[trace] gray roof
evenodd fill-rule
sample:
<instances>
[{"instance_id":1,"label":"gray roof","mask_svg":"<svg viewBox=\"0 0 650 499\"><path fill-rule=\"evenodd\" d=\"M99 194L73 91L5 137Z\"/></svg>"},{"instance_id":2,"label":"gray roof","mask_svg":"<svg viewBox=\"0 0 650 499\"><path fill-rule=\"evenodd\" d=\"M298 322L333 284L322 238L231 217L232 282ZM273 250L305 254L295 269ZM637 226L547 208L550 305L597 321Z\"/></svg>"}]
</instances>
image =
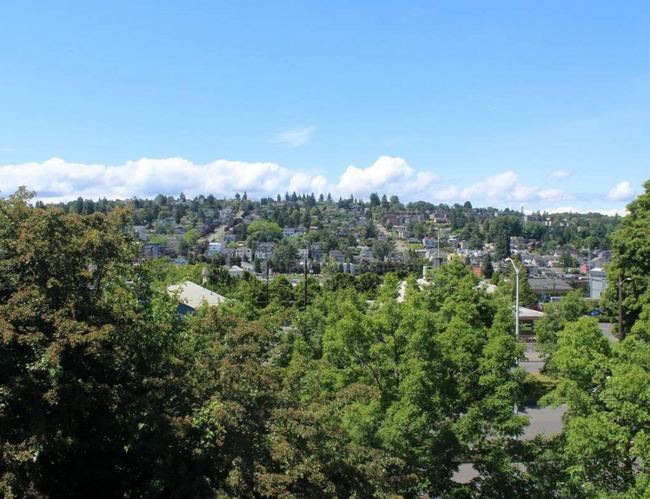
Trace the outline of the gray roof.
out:
<instances>
[{"instance_id":1,"label":"gray roof","mask_svg":"<svg viewBox=\"0 0 650 499\"><path fill-rule=\"evenodd\" d=\"M528 281L534 291L539 293L546 292L562 293L571 291L574 289L564 281L560 279L540 278L529 278Z\"/></svg>"},{"instance_id":2,"label":"gray roof","mask_svg":"<svg viewBox=\"0 0 650 499\"><path fill-rule=\"evenodd\" d=\"M519 315L520 319L527 318L531 319L535 319L543 317L545 314L542 312L532 309L524 307L519 307Z\"/></svg>"},{"instance_id":3,"label":"gray roof","mask_svg":"<svg viewBox=\"0 0 650 499\"><path fill-rule=\"evenodd\" d=\"M201 306L204 301L210 306L216 306L226 301L225 297L209 290L189 280L182 283L168 286L167 288L168 292L173 293L179 290L179 301L192 308L195 309Z\"/></svg>"}]
</instances>

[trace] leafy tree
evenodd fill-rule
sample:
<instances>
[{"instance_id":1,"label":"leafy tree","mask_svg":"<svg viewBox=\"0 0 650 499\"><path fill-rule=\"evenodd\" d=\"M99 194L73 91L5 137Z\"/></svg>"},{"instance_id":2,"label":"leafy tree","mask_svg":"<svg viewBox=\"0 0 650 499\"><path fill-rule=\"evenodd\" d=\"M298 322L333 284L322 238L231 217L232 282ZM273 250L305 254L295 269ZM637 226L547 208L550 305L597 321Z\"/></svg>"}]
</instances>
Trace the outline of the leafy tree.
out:
<instances>
[{"instance_id":1,"label":"leafy tree","mask_svg":"<svg viewBox=\"0 0 650 499\"><path fill-rule=\"evenodd\" d=\"M567 268L576 267L577 265L577 260L567 251L563 251L560 257L559 261L562 267Z\"/></svg>"},{"instance_id":2,"label":"leafy tree","mask_svg":"<svg viewBox=\"0 0 650 499\"><path fill-rule=\"evenodd\" d=\"M491 258L490 254L488 253L483 259L481 267L482 275L487 279L491 279L494 273L494 269Z\"/></svg>"},{"instance_id":3,"label":"leafy tree","mask_svg":"<svg viewBox=\"0 0 650 499\"><path fill-rule=\"evenodd\" d=\"M265 220L255 220L248 225L247 234L248 238L252 241L266 242L279 241L283 238L283 232L281 228L277 223L264 221Z\"/></svg>"},{"instance_id":4,"label":"leafy tree","mask_svg":"<svg viewBox=\"0 0 650 499\"><path fill-rule=\"evenodd\" d=\"M291 244L285 243L287 244L278 244L275 248L271 260L271 266L276 270L283 273L288 273L296 269L298 261L298 250Z\"/></svg>"},{"instance_id":5,"label":"leafy tree","mask_svg":"<svg viewBox=\"0 0 650 499\"><path fill-rule=\"evenodd\" d=\"M522 234L525 238L539 240L541 241L544 237L546 233L546 227L540 222L532 221L524 224Z\"/></svg>"},{"instance_id":6,"label":"leafy tree","mask_svg":"<svg viewBox=\"0 0 650 499\"><path fill-rule=\"evenodd\" d=\"M371 297L376 296L378 290L381 283L381 278L377 274L373 273L364 273L357 278L355 282L355 286L358 291L366 296Z\"/></svg>"},{"instance_id":7,"label":"leafy tree","mask_svg":"<svg viewBox=\"0 0 650 499\"><path fill-rule=\"evenodd\" d=\"M373 245L373 251L375 256L378 260L383 261L390 253L394 247L393 243L388 241L376 241Z\"/></svg>"},{"instance_id":8,"label":"leafy tree","mask_svg":"<svg viewBox=\"0 0 650 499\"><path fill-rule=\"evenodd\" d=\"M372 219L369 219L367 223L365 229L365 237L368 238L374 238L377 236L378 232Z\"/></svg>"},{"instance_id":9,"label":"leafy tree","mask_svg":"<svg viewBox=\"0 0 650 499\"><path fill-rule=\"evenodd\" d=\"M545 304L544 309L545 315L536 321L535 326L537 345L537 349L543 354L547 356L551 355L557 349L557 343L558 333L563 330L566 325L576 321L586 313L586 303L578 291L573 291L564 296L560 302Z\"/></svg>"},{"instance_id":10,"label":"leafy tree","mask_svg":"<svg viewBox=\"0 0 650 499\"><path fill-rule=\"evenodd\" d=\"M639 319L643 307L650 303L650 285L647 278L650 273L650 240L647 236L650 232L650 180L644 184L645 192L640 195L627 206L629 214L622 219L621 226L612 236L612 244L614 252L612 263L609 267L607 277L608 281L603 302L609 310L618 312L618 288L617 284L620 279L630 278L630 282L623 285L623 318L624 328L627 332Z\"/></svg>"},{"instance_id":11,"label":"leafy tree","mask_svg":"<svg viewBox=\"0 0 650 499\"><path fill-rule=\"evenodd\" d=\"M209 268L207 284L210 289L225 296L229 296L233 292L237 282L236 278L230 275L227 269L220 267L213 267Z\"/></svg>"},{"instance_id":12,"label":"leafy tree","mask_svg":"<svg viewBox=\"0 0 650 499\"><path fill-rule=\"evenodd\" d=\"M510 237L505 229L501 229L494 237L495 245L495 259L498 261L504 260L504 259L509 257L511 253L510 248Z\"/></svg>"},{"instance_id":13,"label":"leafy tree","mask_svg":"<svg viewBox=\"0 0 650 499\"><path fill-rule=\"evenodd\" d=\"M290 281L285 276L279 275L274 277L269 286L269 299L273 302L281 307L287 308L292 306L295 299L294 290Z\"/></svg>"},{"instance_id":14,"label":"leafy tree","mask_svg":"<svg viewBox=\"0 0 650 499\"><path fill-rule=\"evenodd\" d=\"M3 339L0 351L0 391L2 398L0 417L0 493L5 497L84 497L164 494L166 481L182 466L175 448L177 437L174 421L181 417L187 398L177 381L183 373L175 359L179 334L174 305L168 295L152 292L146 266L133 267L135 245L130 244L125 226L130 214L123 210L83 217L57 209L35 210L26 205L31 195L22 189L0 203L0 331Z\"/></svg>"}]
</instances>

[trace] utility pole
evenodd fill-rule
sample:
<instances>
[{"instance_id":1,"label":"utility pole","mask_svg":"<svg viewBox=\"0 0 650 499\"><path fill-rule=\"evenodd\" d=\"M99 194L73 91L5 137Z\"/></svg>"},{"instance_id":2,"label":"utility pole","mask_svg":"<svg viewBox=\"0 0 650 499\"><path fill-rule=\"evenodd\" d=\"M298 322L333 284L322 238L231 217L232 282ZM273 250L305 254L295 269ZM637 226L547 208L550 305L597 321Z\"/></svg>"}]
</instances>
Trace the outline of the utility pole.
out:
<instances>
[{"instance_id":1,"label":"utility pole","mask_svg":"<svg viewBox=\"0 0 650 499\"><path fill-rule=\"evenodd\" d=\"M269 259L267 259L266 262L266 301L267 307L269 304Z\"/></svg>"},{"instance_id":2,"label":"utility pole","mask_svg":"<svg viewBox=\"0 0 650 499\"><path fill-rule=\"evenodd\" d=\"M308 283L307 278L308 280L307 269L308 260L309 259L305 258L304 263L304 310L306 311L307 307L308 293Z\"/></svg>"},{"instance_id":3,"label":"utility pole","mask_svg":"<svg viewBox=\"0 0 650 499\"><path fill-rule=\"evenodd\" d=\"M627 281L631 281L631 278L622 279L622 276L619 276L618 283L618 299L619 311L618 326L618 330L619 342L622 342L624 340L625 336L623 328L622 305L622 284Z\"/></svg>"}]
</instances>

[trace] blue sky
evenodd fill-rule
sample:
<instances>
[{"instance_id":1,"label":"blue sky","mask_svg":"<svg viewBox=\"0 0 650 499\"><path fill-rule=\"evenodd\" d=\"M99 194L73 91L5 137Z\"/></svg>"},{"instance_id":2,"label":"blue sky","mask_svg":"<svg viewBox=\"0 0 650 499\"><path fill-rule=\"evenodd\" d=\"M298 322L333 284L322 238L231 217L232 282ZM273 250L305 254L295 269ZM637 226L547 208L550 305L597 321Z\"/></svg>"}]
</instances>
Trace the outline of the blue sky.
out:
<instances>
[{"instance_id":1,"label":"blue sky","mask_svg":"<svg viewBox=\"0 0 650 499\"><path fill-rule=\"evenodd\" d=\"M396 193L402 198L447 202L471 200L474 204L531 208L622 209L650 176L650 8L648 2L575 1L317 2L223 2L211 1L156 2L26 1L0 3L0 188L5 196L21 183L37 190L44 199L109 196L149 196L161 191L227 195L246 190L257 197L292 188L366 197L372 191Z\"/></svg>"}]
</instances>

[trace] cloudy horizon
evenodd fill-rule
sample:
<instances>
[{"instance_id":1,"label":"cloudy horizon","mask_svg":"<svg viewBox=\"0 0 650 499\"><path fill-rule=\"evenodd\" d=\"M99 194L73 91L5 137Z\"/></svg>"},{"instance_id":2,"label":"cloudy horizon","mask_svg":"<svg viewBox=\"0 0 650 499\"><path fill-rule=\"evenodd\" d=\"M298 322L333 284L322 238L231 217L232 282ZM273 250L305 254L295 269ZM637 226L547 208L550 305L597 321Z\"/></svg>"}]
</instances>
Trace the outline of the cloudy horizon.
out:
<instances>
[{"instance_id":1,"label":"cloudy horizon","mask_svg":"<svg viewBox=\"0 0 650 499\"><path fill-rule=\"evenodd\" d=\"M365 166L348 165L340 175L327 176L288 168L273 162L250 162L221 159L201 164L179 157L159 159L143 158L118 165L92 164L68 162L60 158L51 158L42 162L0 165L0 196L5 197L22 185L37 193L37 199L47 203L65 202L81 197L88 199L107 199L152 198L159 194L177 196L182 192L189 197L212 194L218 197L229 197L246 192L252 200L289 192L323 194L331 193L335 197L368 199L371 193L397 195L402 202L419 201L453 204L468 201L474 206L519 209L523 207L525 211L568 212L596 212L613 215L625 213L625 205L638 194L638 189L625 179L614 183L599 194L582 194L565 190L562 181L572 173L565 170L551 171L542 185L527 181L514 171L505 171L486 176L470 183L454 182L434 170L415 170L403 157L380 156L373 164Z\"/></svg>"}]
</instances>

